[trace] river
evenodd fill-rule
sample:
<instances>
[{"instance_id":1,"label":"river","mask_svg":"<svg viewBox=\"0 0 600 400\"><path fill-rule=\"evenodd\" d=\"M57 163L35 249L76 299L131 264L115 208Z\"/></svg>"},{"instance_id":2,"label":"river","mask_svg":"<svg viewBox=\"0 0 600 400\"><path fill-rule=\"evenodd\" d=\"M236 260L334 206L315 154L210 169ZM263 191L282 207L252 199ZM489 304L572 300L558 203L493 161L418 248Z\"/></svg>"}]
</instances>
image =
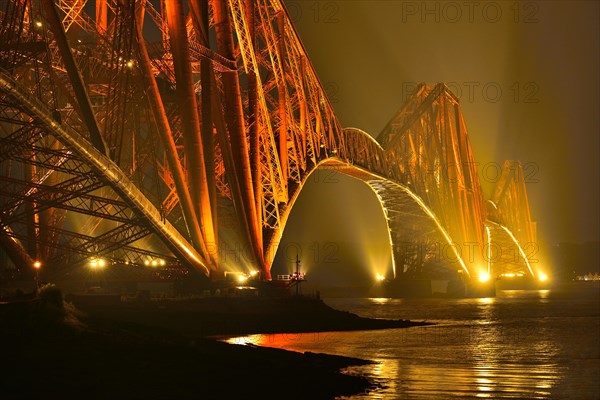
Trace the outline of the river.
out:
<instances>
[{"instance_id":1,"label":"river","mask_svg":"<svg viewBox=\"0 0 600 400\"><path fill-rule=\"evenodd\" d=\"M559 289L498 291L496 298L450 299L391 299L381 298L325 299L326 303L335 308L352 312L367 317L401 319L435 322L433 326L386 330L297 334L253 335L229 339L228 343L248 343L297 351L321 352L374 360L375 364L348 368L347 373L365 375L381 386L369 393L351 397L354 399L429 399L464 398L575 399L600 399L600 290L590 285L569 285Z\"/></svg>"}]
</instances>

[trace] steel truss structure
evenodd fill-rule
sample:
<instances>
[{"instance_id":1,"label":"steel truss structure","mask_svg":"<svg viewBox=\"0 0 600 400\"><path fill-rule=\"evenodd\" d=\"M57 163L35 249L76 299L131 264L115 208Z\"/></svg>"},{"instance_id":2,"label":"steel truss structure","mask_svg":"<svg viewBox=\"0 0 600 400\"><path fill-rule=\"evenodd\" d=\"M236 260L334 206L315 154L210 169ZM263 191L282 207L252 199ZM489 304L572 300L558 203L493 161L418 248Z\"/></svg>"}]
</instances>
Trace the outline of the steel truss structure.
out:
<instances>
[{"instance_id":1,"label":"steel truss structure","mask_svg":"<svg viewBox=\"0 0 600 400\"><path fill-rule=\"evenodd\" d=\"M535 242L535 227L531 220L521 165L508 161L492 200L485 202L459 103L445 85L421 85L376 139L357 129L341 127L281 0L3 0L0 13L0 243L15 265L28 269L36 259L55 272L73 268L92 257L102 257L123 265L143 266L148 258L167 260L169 265L217 277L230 267L220 257L220 248L245 248L266 279L292 207L309 175L318 168L332 168L366 182L378 196L388 222L394 273L413 271L432 261L435 245L448 245L456 266L468 275L481 269L524 270L534 273L527 260L485 259L485 251L466 258L463 247L516 246L522 256L524 243Z\"/></svg>"}]
</instances>

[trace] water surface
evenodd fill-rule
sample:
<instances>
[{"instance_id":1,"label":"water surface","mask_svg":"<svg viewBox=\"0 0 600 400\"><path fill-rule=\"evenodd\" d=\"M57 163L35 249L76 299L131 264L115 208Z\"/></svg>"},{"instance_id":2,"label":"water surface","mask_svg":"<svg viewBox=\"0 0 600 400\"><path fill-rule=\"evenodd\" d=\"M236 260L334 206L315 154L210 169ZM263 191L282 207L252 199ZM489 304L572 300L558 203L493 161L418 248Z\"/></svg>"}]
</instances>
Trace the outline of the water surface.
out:
<instances>
[{"instance_id":1,"label":"water surface","mask_svg":"<svg viewBox=\"0 0 600 400\"><path fill-rule=\"evenodd\" d=\"M381 384L381 388L352 399L437 399L448 398L593 399L600 398L600 296L597 288L578 286L560 290L500 291L496 298L462 299L324 299L332 307L353 312L362 316L436 322L436 326L369 331L296 334L254 335L230 339L231 343L251 343L297 351L322 352L375 360L376 364L347 368L348 373L366 375Z\"/></svg>"}]
</instances>

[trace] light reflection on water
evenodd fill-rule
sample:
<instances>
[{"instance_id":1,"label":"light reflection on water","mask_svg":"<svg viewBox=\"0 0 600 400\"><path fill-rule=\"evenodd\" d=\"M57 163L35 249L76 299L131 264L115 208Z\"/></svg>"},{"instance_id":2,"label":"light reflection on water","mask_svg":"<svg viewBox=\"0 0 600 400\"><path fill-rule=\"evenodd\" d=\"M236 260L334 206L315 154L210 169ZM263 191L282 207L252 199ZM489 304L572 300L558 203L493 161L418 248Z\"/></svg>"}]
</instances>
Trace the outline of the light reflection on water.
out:
<instances>
[{"instance_id":1,"label":"light reflection on water","mask_svg":"<svg viewBox=\"0 0 600 400\"><path fill-rule=\"evenodd\" d=\"M586 297L580 293L562 295L544 291L499 291L497 298L467 299L330 299L325 302L336 308L351 311L360 315L381 318L403 318L436 322L435 326L372 331L311 333L303 334L252 335L227 340L239 344L248 343L303 352L308 351L343 355L373 360L375 364L347 368L348 373L366 375L383 386L378 390L352 398L406 398L421 399L444 398L523 398L527 399L572 398L591 399L600 397L600 390L597 384L600 371L600 303L598 294Z\"/></svg>"}]
</instances>

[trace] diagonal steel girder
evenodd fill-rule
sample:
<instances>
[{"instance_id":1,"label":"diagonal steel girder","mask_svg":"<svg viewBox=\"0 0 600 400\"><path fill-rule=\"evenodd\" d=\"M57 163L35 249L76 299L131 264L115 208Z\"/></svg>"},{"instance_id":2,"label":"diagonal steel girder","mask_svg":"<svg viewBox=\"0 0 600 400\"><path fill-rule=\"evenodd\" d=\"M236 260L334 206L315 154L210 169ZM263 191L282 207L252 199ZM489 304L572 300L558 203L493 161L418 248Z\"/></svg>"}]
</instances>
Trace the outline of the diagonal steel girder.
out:
<instances>
[{"instance_id":1,"label":"diagonal steel girder","mask_svg":"<svg viewBox=\"0 0 600 400\"><path fill-rule=\"evenodd\" d=\"M0 213L17 219L19 215L11 215L11 211L15 209L23 201L55 204L65 202L100 188L105 185L95 177L89 175L85 176L77 176L62 182L54 186L37 184L4 176L0 176L0 180L9 183L1 188L6 193L12 194L12 198L17 200L17 203L13 202L5 204L0 204Z\"/></svg>"},{"instance_id":2,"label":"diagonal steel girder","mask_svg":"<svg viewBox=\"0 0 600 400\"><path fill-rule=\"evenodd\" d=\"M79 213L124 223L130 220L132 216L129 206L124 202L117 200L90 194L88 193L100 188L105 185L97 181L87 186L80 186L82 182L70 182L69 186L64 185L65 180L59 185L51 186L22 181L13 182L15 187L20 186L25 190L17 190L7 191L7 193L15 193L11 196L19 203L26 201L33 203L33 207L20 213L9 213L3 219L5 224L9 224L32 214L36 214L48 208L55 208L78 212ZM3 208L13 209L19 206L10 203L8 207L0 207L0 214ZM0 180L7 180L11 178L0 176Z\"/></svg>"}]
</instances>

